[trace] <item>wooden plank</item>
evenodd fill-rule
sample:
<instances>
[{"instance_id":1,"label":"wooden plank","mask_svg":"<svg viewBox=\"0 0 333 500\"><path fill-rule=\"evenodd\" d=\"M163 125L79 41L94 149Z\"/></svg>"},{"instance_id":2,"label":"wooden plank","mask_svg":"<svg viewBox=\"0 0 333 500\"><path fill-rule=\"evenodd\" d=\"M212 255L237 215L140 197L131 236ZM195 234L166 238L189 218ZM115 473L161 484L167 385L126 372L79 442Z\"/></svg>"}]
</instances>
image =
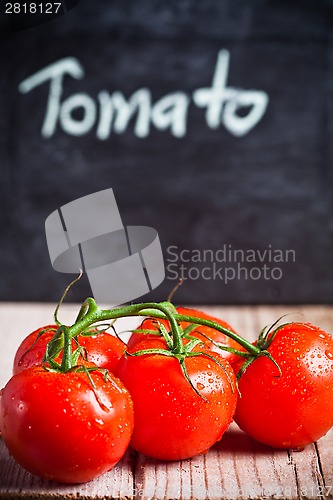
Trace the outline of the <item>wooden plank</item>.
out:
<instances>
[{"instance_id":1,"label":"wooden plank","mask_svg":"<svg viewBox=\"0 0 333 500\"><path fill-rule=\"evenodd\" d=\"M256 498L278 496L282 496L283 488L295 486L295 479L293 473L288 463L288 455L286 451L281 451L273 450L264 445L257 443L248 437L234 424L220 444L219 457L222 470L229 470L225 466L225 456L226 452L232 455L233 461L230 465L234 470L232 474L226 473L230 476L228 484L225 480L224 498L230 499L243 498Z\"/></svg>"},{"instance_id":2,"label":"wooden plank","mask_svg":"<svg viewBox=\"0 0 333 500\"><path fill-rule=\"evenodd\" d=\"M289 451L290 463L293 466L296 479L296 489L293 493L294 496L300 496L305 499L311 499L320 497L319 491L322 491L323 483L318 464L318 458L314 445L309 445L302 451Z\"/></svg>"},{"instance_id":3,"label":"wooden plank","mask_svg":"<svg viewBox=\"0 0 333 500\"><path fill-rule=\"evenodd\" d=\"M312 460L312 471L316 470L316 458L312 448L305 452L303 462L299 461L303 454L298 452L298 457L291 459L287 450L275 450L255 442L246 436L234 423L220 442L215 445L206 455L196 457L191 460L184 460L180 462L165 462L157 463L153 460L140 455L136 464L136 496L145 500L152 498L164 499L181 498L185 500L198 499L202 500L206 499L215 500L221 499L232 500L243 498L249 498L253 499L275 497L297 499L300 491L318 492L317 474L309 474L308 467ZM300 471L297 476L295 470ZM303 498L315 498L310 496Z\"/></svg>"},{"instance_id":4,"label":"wooden plank","mask_svg":"<svg viewBox=\"0 0 333 500\"><path fill-rule=\"evenodd\" d=\"M53 499L74 497L80 499L125 498L165 500L181 498L185 500L221 499L232 500L243 498L286 498L290 499L303 498L333 498L333 430L317 443L308 447L302 452L274 450L249 439L234 423L221 440L205 455L178 462L158 462L129 450L123 459L112 471L89 483L82 485L63 485L42 480L26 472L15 463L0 439L0 498L32 498ZM197 307L226 320L242 335L253 340L264 325L273 323L282 314L295 313L285 320L295 319L314 323L329 331L333 331L333 306L299 306L295 307L273 306ZM0 321L2 326L0 337L3 346L0 352L0 384L4 384L10 376L13 357L18 344L29 332L43 324L52 323L54 304L0 304ZM72 323L80 306L66 303L61 310L61 320L65 323ZM136 327L137 319L121 321L118 330Z\"/></svg>"},{"instance_id":5,"label":"wooden plank","mask_svg":"<svg viewBox=\"0 0 333 500\"><path fill-rule=\"evenodd\" d=\"M0 498L6 499L25 498L40 498L44 499L67 498L89 499L119 498L133 498L133 458L130 451L127 451L122 460L115 466L113 470L104 474L93 481L79 485L66 485L51 481L44 480L27 472L17 465L13 459L9 454L2 440L0 438Z\"/></svg>"},{"instance_id":6,"label":"wooden plank","mask_svg":"<svg viewBox=\"0 0 333 500\"><path fill-rule=\"evenodd\" d=\"M318 487L318 493L322 493L326 497L333 498L333 428L327 434L316 443L314 444L317 456L318 462L318 466L321 477L321 484L322 488Z\"/></svg>"}]
</instances>

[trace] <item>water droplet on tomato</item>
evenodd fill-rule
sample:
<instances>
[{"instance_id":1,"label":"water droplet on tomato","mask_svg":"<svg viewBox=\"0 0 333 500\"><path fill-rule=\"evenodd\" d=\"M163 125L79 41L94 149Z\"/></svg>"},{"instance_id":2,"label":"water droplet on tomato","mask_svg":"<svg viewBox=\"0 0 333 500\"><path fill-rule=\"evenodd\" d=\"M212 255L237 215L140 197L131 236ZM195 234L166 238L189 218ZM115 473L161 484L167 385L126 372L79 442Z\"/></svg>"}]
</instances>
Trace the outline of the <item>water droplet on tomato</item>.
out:
<instances>
[{"instance_id":1,"label":"water droplet on tomato","mask_svg":"<svg viewBox=\"0 0 333 500\"><path fill-rule=\"evenodd\" d=\"M210 384L214 383L214 379L210 378L209 377L208 381Z\"/></svg>"},{"instance_id":2,"label":"water droplet on tomato","mask_svg":"<svg viewBox=\"0 0 333 500\"><path fill-rule=\"evenodd\" d=\"M326 349L325 354L330 360L333 360L333 353L331 351L327 350Z\"/></svg>"},{"instance_id":3,"label":"water droplet on tomato","mask_svg":"<svg viewBox=\"0 0 333 500\"><path fill-rule=\"evenodd\" d=\"M321 333L318 335L320 337L318 338L325 339L325 335Z\"/></svg>"},{"instance_id":4,"label":"water droplet on tomato","mask_svg":"<svg viewBox=\"0 0 333 500\"><path fill-rule=\"evenodd\" d=\"M203 390L205 387L202 383L198 382L197 385L197 389L199 390Z\"/></svg>"}]
</instances>

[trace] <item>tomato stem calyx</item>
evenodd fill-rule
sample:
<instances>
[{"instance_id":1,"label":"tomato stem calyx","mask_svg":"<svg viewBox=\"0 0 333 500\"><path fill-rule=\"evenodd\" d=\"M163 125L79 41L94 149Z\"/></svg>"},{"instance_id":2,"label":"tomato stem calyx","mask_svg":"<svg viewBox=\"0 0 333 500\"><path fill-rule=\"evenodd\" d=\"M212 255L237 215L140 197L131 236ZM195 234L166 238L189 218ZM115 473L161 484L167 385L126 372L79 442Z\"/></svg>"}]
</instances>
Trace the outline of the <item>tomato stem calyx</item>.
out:
<instances>
[{"instance_id":1,"label":"tomato stem calyx","mask_svg":"<svg viewBox=\"0 0 333 500\"><path fill-rule=\"evenodd\" d=\"M200 344L204 345L204 341L190 335L199 325L209 327L221 332L235 341L246 350L243 351L219 344L205 334L200 332L200 334L218 348L239 356L246 359L240 372L243 373L253 360L261 356L266 356L277 365L266 349L272 340L271 330L275 324L269 329L264 329L260 334L257 345L253 344L229 329L209 319L178 313L174 305L169 301L157 303L151 302L127 305L110 309L100 309L93 298L89 297L82 304L74 324L69 327L61 324L58 319L59 309L70 287L82 277L81 271L79 277L69 284L61 298L54 314L58 329L47 347L44 359L44 365L48 364L50 369L63 372L67 372L77 365L81 355L86 361L86 354L77 341L77 348L72 352L72 340L81 334L89 333L89 327L101 322L110 321L112 327L115 320L122 317L142 316L156 319L160 336L165 340L166 348L146 349L130 353L126 351L126 355L134 356L158 354L173 357L177 359L184 375L198 396L203 397L193 385L187 373L185 361L187 357L203 355L211 359L225 370L225 368L216 357L200 350L193 350ZM57 363L54 358L63 350L63 354L61 364ZM160 320L168 320L170 327L170 332L164 325ZM187 327L182 330L180 322L190 323ZM96 334L98 334L98 325L96 325Z\"/></svg>"}]
</instances>

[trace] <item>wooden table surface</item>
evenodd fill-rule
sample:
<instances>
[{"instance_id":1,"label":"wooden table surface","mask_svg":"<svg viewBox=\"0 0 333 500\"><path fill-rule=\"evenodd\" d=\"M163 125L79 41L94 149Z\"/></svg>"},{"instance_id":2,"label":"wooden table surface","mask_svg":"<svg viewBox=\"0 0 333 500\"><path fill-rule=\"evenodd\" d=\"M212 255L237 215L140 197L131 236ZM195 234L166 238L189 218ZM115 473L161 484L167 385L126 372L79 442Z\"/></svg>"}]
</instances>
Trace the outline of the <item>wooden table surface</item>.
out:
<instances>
[{"instance_id":1,"label":"wooden table surface","mask_svg":"<svg viewBox=\"0 0 333 500\"><path fill-rule=\"evenodd\" d=\"M301 452L274 450L251 440L233 423L222 440L205 455L178 462L157 462L129 450L123 458L112 471L89 483L81 485L69 486L43 480L28 473L18 466L9 455L4 444L0 438L0 498L51 498L104 499L108 498L147 499L209 499L268 498L333 498L333 431ZM209 307L199 306L199 308L226 320L245 337L253 340L263 326L270 324L283 314L290 313L290 320L309 321L333 333L333 306L299 306L291 307L275 306ZM4 386L11 375L13 356L18 345L25 336L39 326L52 322L54 304L25 304L1 303L0 308L0 387ZM79 308L74 304L65 304L61 309L60 320L65 323L72 323ZM122 320L118 329L123 330L137 326L137 321L132 318Z\"/></svg>"}]
</instances>

